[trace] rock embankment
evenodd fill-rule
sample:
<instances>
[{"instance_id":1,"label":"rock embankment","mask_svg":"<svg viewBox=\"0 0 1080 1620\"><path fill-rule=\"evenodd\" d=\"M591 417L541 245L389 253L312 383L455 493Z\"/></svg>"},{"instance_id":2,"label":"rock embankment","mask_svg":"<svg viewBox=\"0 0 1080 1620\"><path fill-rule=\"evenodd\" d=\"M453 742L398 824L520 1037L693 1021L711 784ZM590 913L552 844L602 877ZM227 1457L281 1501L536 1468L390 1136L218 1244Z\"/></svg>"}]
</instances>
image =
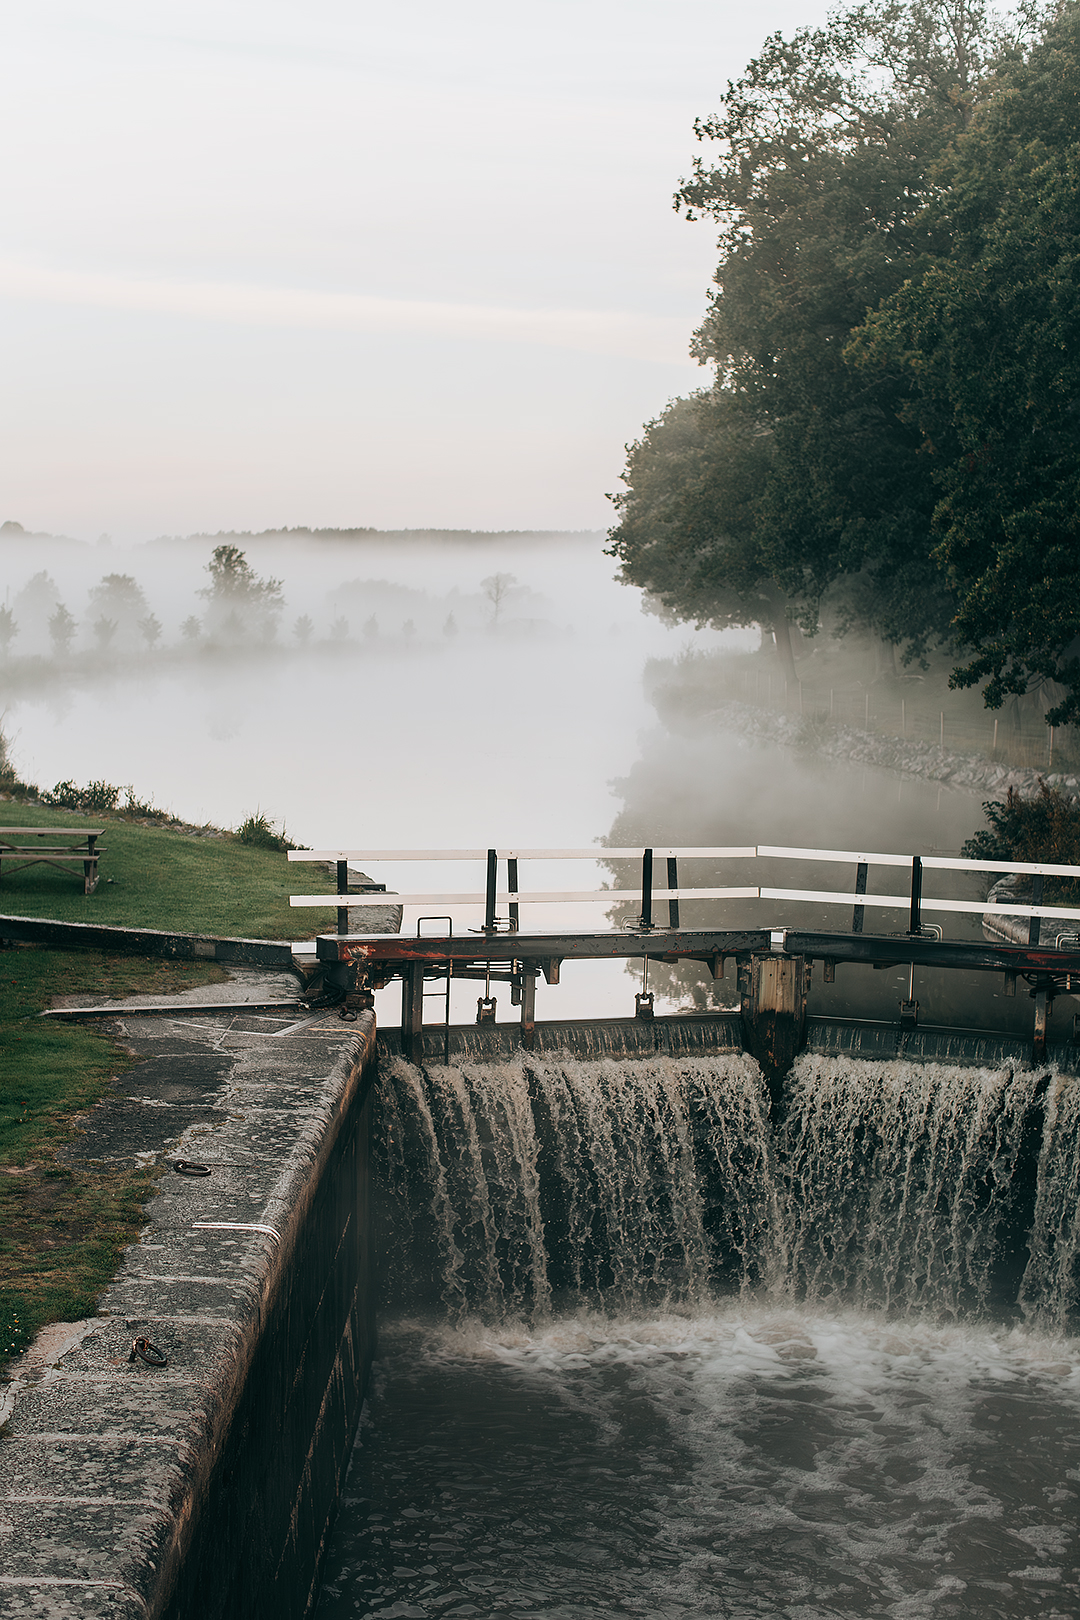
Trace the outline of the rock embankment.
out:
<instances>
[{"instance_id":1,"label":"rock embankment","mask_svg":"<svg viewBox=\"0 0 1080 1620\"><path fill-rule=\"evenodd\" d=\"M888 736L800 716L774 712L730 699L702 716L702 722L747 738L812 752L818 757L831 758L914 776L993 799L1004 799L1010 787L1024 797L1034 797L1042 780L1070 797L1080 799L1080 782L1076 776L1045 773L1036 769L1008 766L982 755L955 752L930 743Z\"/></svg>"}]
</instances>

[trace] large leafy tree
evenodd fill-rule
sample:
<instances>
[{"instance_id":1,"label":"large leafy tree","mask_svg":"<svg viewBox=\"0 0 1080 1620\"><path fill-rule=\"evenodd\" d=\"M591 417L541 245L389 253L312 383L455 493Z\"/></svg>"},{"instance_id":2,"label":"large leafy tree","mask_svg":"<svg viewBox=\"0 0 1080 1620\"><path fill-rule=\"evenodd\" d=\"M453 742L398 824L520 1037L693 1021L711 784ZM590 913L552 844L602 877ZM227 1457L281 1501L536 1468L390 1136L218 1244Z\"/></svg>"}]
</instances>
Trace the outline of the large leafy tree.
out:
<instances>
[{"instance_id":1,"label":"large leafy tree","mask_svg":"<svg viewBox=\"0 0 1080 1620\"><path fill-rule=\"evenodd\" d=\"M720 626L760 624L771 632L789 680L795 675L787 597L773 577L771 564L756 535L755 499L768 466L769 452L765 440L722 393L706 392L673 402L659 419L648 425L644 438L630 448L625 478L628 490L613 497L621 519L613 535L613 552L622 559L625 580L645 587L663 618Z\"/></svg>"},{"instance_id":2,"label":"large leafy tree","mask_svg":"<svg viewBox=\"0 0 1080 1620\"><path fill-rule=\"evenodd\" d=\"M949 253L893 294L851 346L866 373L906 378L911 390L905 415L918 428L936 486L937 559L957 596L956 638L971 656L952 678L961 687L986 682L985 699L995 709L1009 696L1043 687L1050 724L1080 721L1080 7L1065 8L1028 56L1004 65L992 96L940 171L941 189L928 210L932 230L949 229Z\"/></svg>"},{"instance_id":3,"label":"large leafy tree","mask_svg":"<svg viewBox=\"0 0 1080 1620\"><path fill-rule=\"evenodd\" d=\"M714 368L714 387L694 401L703 484L712 491L712 542L703 533L704 508L692 502L699 528L683 530L671 499L650 510L664 483L649 476L684 402L661 418L631 450L611 545L627 580L657 591L667 605L680 609L673 576L711 549L718 588L747 600L742 578L748 571L808 629L815 629L828 592L838 599L841 619L857 619L916 656L946 632L953 609L948 584L931 556L930 519L935 497L917 428L907 417L912 381L896 369L858 369L844 359L845 346L868 311L924 270L948 245L948 222L927 215L936 163L971 120L990 57L1002 47L977 0L870 0L788 40L774 35L697 134L715 146L677 193L676 206L719 223L721 259L708 314L694 341L698 359Z\"/></svg>"}]
</instances>

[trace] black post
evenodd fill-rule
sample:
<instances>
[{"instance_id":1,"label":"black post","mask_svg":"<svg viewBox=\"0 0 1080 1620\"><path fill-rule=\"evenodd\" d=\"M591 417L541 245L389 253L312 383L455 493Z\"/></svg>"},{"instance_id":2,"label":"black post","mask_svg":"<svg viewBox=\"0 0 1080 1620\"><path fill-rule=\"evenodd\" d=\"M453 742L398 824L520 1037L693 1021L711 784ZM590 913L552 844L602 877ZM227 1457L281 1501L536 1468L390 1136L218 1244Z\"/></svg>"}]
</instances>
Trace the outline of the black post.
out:
<instances>
[{"instance_id":1,"label":"black post","mask_svg":"<svg viewBox=\"0 0 1080 1620\"><path fill-rule=\"evenodd\" d=\"M652 848L646 848L643 853L642 866L642 907L640 925L644 931L652 928L652 878L653 852Z\"/></svg>"},{"instance_id":2,"label":"black post","mask_svg":"<svg viewBox=\"0 0 1080 1620\"><path fill-rule=\"evenodd\" d=\"M1033 875L1032 884L1032 906L1038 906L1043 903L1044 884L1044 874L1038 873ZM1032 946L1040 944L1041 918L1033 916L1029 918L1028 935L1028 945Z\"/></svg>"},{"instance_id":3,"label":"black post","mask_svg":"<svg viewBox=\"0 0 1080 1620\"><path fill-rule=\"evenodd\" d=\"M518 863L516 858L510 858L507 863L508 877L508 888L512 893L518 890ZM512 931L518 931L519 925L519 906L517 900L509 903L509 911L510 927Z\"/></svg>"},{"instance_id":4,"label":"black post","mask_svg":"<svg viewBox=\"0 0 1080 1620\"><path fill-rule=\"evenodd\" d=\"M856 897L866 893L868 866L866 862L860 861L857 865L855 888ZM861 933L864 927L865 907L856 903L853 909L852 920L852 932Z\"/></svg>"},{"instance_id":5,"label":"black post","mask_svg":"<svg viewBox=\"0 0 1080 1620\"><path fill-rule=\"evenodd\" d=\"M667 875L668 881L667 885L669 889L676 889L678 885L677 859L673 857L667 857ZM669 899L669 925L673 928L680 927L679 904L678 899Z\"/></svg>"},{"instance_id":6,"label":"black post","mask_svg":"<svg viewBox=\"0 0 1080 1620\"><path fill-rule=\"evenodd\" d=\"M402 994L401 1039L403 1054L407 1061L417 1060L422 1057L421 1040L423 1027L424 961L415 961L405 964L402 975Z\"/></svg>"},{"instance_id":7,"label":"black post","mask_svg":"<svg viewBox=\"0 0 1080 1620\"><path fill-rule=\"evenodd\" d=\"M484 932L495 932L496 910L497 863L497 851L489 848L487 855L486 910Z\"/></svg>"},{"instance_id":8,"label":"black post","mask_svg":"<svg viewBox=\"0 0 1080 1620\"><path fill-rule=\"evenodd\" d=\"M1046 1054L1047 1028L1051 1002L1046 983L1036 989L1034 995L1035 1010L1034 1017L1033 1046L1033 1058L1036 1063L1044 1062Z\"/></svg>"},{"instance_id":9,"label":"black post","mask_svg":"<svg viewBox=\"0 0 1080 1620\"><path fill-rule=\"evenodd\" d=\"M337 877L336 879L338 896L348 893L348 864L346 860L338 860L336 864ZM339 906L337 910L337 934L342 935L347 935L349 931L348 920L348 906Z\"/></svg>"},{"instance_id":10,"label":"black post","mask_svg":"<svg viewBox=\"0 0 1080 1620\"><path fill-rule=\"evenodd\" d=\"M921 857L913 856L912 861L909 930L909 934L918 935L921 930L921 901L922 879L922 862Z\"/></svg>"},{"instance_id":11,"label":"black post","mask_svg":"<svg viewBox=\"0 0 1080 1620\"><path fill-rule=\"evenodd\" d=\"M535 1017L536 963L522 963L521 1032L522 1048L532 1050L535 1045Z\"/></svg>"}]
</instances>

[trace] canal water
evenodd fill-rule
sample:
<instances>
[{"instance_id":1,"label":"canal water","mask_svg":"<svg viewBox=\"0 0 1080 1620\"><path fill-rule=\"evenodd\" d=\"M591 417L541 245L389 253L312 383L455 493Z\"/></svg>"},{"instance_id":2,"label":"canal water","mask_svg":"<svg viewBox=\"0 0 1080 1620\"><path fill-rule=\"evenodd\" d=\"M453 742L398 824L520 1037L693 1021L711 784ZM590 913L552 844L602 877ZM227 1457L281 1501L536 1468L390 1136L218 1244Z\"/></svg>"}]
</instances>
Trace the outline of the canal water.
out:
<instances>
[{"instance_id":1,"label":"canal water","mask_svg":"<svg viewBox=\"0 0 1080 1620\"><path fill-rule=\"evenodd\" d=\"M1074 1617L1080 1614L1080 1342L1076 1341L1080 1104L1076 1082L1051 1070L1014 1072L804 1056L792 1072L785 1121L771 1133L756 1066L737 1056L581 1062L553 1057L416 1069L394 1059L382 1064L378 1128L386 1302L379 1360L326 1568L318 1616L473 1616L852 1617Z\"/></svg>"}]
</instances>

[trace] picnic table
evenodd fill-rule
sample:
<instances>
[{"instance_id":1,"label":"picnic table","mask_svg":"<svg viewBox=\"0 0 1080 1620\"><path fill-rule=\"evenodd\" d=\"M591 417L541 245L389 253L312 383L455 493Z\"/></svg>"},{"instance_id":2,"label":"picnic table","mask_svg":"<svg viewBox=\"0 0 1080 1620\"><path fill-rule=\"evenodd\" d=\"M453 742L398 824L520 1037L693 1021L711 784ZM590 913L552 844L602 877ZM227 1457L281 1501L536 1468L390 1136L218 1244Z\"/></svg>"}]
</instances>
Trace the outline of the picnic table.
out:
<instances>
[{"instance_id":1,"label":"picnic table","mask_svg":"<svg viewBox=\"0 0 1080 1620\"><path fill-rule=\"evenodd\" d=\"M16 827L0 826L0 876L14 865L46 864L65 871L81 862L83 868L84 894L91 895L98 885L98 859L104 851L96 847L96 841L103 833L104 829L50 827Z\"/></svg>"}]
</instances>

